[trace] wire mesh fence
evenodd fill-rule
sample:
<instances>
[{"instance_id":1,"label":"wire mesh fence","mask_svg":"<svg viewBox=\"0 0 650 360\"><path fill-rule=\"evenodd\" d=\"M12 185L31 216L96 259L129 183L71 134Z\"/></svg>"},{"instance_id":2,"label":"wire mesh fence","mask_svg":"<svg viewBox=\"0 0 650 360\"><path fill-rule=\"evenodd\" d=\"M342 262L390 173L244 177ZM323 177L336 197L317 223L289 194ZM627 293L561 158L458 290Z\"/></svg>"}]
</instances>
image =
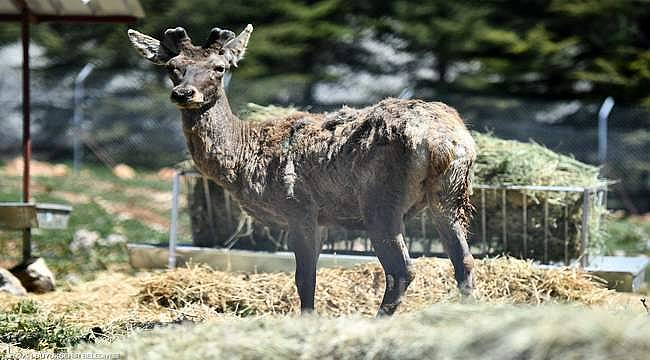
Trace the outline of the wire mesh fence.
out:
<instances>
[{"instance_id":1,"label":"wire mesh fence","mask_svg":"<svg viewBox=\"0 0 650 360\"><path fill-rule=\"evenodd\" d=\"M484 132L491 132L498 137L523 141L535 141L559 153L572 155L577 159L586 163L601 166L601 176L618 182L611 188L609 205L615 209L622 209L634 213L641 213L650 211L650 143L650 110L641 106L616 105L609 118L607 159L604 163L599 162L598 155L599 142L597 124L598 104L579 101L557 101L469 96L462 94L442 94L430 100L445 101L457 108L473 129ZM84 119L80 130L73 134L81 137L85 147L87 161L100 161L110 166L121 163L152 168L172 165L189 157L182 134L178 111L170 104L166 88L153 85L144 89L137 86L122 88L119 92L108 94L92 91L84 104ZM234 109L245 101L246 94L241 92L232 95ZM331 104L326 106L313 106L312 111L334 110L340 106ZM35 147L44 148L46 143Z\"/></svg>"},{"instance_id":2,"label":"wire mesh fence","mask_svg":"<svg viewBox=\"0 0 650 360\"><path fill-rule=\"evenodd\" d=\"M85 81L86 94L81 103L82 120L80 128L73 128L74 100L72 79L48 79L36 74L33 86L32 112L34 151L37 157L53 159L72 159L72 137L81 138L85 161L97 161L110 166L120 163L151 168L170 166L188 157L177 110L168 99L169 87L161 77L139 70L121 74L98 69ZM580 161L602 166L602 177L619 181L611 189L609 203L612 208L641 213L650 211L650 161L647 155L650 151L650 108L639 105L615 104L609 118L607 159L601 164L598 158L598 102L572 99L562 100L488 96L473 94L434 91L430 89L413 95L427 100L444 101L457 108L474 130L489 131L502 138L525 141L532 140L562 154L570 154ZM0 135L3 139L0 148L6 157L20 154L20 102L16 99L13 79L20 76L17 69L2 69L3 79L0 83L0 103L7 109ZM229 100L235 111L249 101L291 103L291 97L280 96L277 87L300 89L287 82L277 84L262 80L235 79L230 87ZM316 103L303 105L313 111L333 110L342 106L317 98ZM373 102L381 96L374 92L367 94L365 102L351 105L362 106Z\"/></svg>"}]
</instances>

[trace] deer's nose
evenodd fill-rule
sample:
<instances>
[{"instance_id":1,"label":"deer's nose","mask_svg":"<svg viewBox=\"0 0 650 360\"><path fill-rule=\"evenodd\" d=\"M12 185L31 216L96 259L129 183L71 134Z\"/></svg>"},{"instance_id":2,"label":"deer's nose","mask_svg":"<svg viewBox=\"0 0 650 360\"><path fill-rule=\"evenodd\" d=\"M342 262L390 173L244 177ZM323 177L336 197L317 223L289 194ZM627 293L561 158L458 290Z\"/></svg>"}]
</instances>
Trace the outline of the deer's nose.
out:
<instances>
[{"instance_id":1,"label":"deer's nose","mask_svg":"<svg viewBox=\"0 0 650 360\"><path fill-rule=\"evenodd\" d=\"M171 99L179 103L183 103L187 102L192 98L195 93L195 89L192 87L177 87L172 90L171 97Z\"/></svg>"}]
</instances>

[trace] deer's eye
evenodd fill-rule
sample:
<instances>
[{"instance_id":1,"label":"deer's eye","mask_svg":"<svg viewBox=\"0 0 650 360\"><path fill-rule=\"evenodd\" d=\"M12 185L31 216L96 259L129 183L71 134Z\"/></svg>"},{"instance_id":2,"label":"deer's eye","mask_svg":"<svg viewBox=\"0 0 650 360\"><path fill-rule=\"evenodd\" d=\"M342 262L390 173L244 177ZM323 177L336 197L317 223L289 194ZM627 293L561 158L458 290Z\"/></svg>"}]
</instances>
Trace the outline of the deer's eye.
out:
<instances>
[{"instance_id":1,"label":"deer's eye","mask_svg":"<svg viewBox=\"0 0 650 360\"><path fill-rule=\"evenodd\" d=\"M170 77L173 81L179 81L182 77L184 74L184 73L180 68L174 67L169 67L168 70Z\"/></svg>"},{"instance_id":2,"label":"deer's eye","mask_svg":"<svg viewBox=\"0 0 650 360\"><path fill-rule=\"evenodd\" d=\"M225 67L222 65L218 65L214 67L214 69L215 71L220 73L225 71Z\"/></svg>"}]
</instances>

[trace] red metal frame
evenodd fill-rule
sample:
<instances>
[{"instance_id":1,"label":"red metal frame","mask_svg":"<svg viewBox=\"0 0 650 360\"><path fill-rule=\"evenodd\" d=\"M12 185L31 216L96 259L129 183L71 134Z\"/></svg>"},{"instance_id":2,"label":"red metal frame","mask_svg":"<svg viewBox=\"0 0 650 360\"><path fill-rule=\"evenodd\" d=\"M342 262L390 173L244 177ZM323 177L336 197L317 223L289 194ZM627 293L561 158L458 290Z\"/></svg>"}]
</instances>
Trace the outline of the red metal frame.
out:
<instances>
[{"instance_id":1,"label":"red metal frame","mask_svg":"<svg viewBox=\"0 0 650 360\"><path fill-rule=\"evenodd\" d=\"M23 102L22 106L23 114L23 140L22 144L23 156L23 202L27 203L31 200L30 187L31 136L30 125L30 86L29 57L30 23L51 22L71 22L94 23L127 23L136 21L138 17L132 16L104 16L82 15L41 15L32 13L29 8L25 0L11 0L20 11L20 14L0 14L0 22L21 22L21 38L23 54L23 63L22 70ZM23 261L27 261L31 256L31 229L25 229L23 232Z\"/></svg>"},{"instance_id":2,"label":"red metal frame","mask_svg":"<svg viewBox=\"0 0 650 360\"><path fill-rule=\"evenodd\" d=\"M128 23L137 21L138 17L130 16L111 15L103 16L81 15L45 15L29 14L30 23L53 22L72 22L95 23ZM22 21L24 15L18 14L0 14L0 22L17 22Z\"/></svg>"}]
</instances>

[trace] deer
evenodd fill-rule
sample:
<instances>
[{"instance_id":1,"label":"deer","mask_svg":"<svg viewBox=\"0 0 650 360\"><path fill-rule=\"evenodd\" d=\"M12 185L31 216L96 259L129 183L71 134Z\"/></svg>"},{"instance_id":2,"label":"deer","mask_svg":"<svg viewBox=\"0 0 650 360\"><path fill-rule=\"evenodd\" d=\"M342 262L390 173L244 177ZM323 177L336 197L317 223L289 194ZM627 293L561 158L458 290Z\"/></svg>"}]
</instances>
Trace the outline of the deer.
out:
<instances>
[{"instance_id":1,"label":"deer","mask_svg":"<svg viewBox=\"0 0 650 360\"><path fill-rule=\"evenodd\" d=\"M326 113L293 112L285 116L256 123L240 120L231 110L224 87L224 74L236 69L245 54L253 28L249 23L238 36L230 30L212 28L204 45L194 45L183 27L166 29L161 41L132 29L127 30L131 45L146 59L166 68L173 85L169 99L180 109L182 127L189 151L200 173L228 191L248 214L261 221L279 224L288 228L288 244L295 257L295 281L302 313L314 312L317 265L322 245L319 229L323 226L337 225L353 230L365 230L384 272L385 290L377 315L393 315L415 275L404 237L404 221L428 207L446 252L454 268L454 275L460 295L471 296L474 288L473 270L474 261L467 242L468 226L473 210L470 201L473 163L476 157L476 145L459 113L444 103L388 98L368 107L358 109L344 106L338 111Z\"/></svg>"}]
</instances>

